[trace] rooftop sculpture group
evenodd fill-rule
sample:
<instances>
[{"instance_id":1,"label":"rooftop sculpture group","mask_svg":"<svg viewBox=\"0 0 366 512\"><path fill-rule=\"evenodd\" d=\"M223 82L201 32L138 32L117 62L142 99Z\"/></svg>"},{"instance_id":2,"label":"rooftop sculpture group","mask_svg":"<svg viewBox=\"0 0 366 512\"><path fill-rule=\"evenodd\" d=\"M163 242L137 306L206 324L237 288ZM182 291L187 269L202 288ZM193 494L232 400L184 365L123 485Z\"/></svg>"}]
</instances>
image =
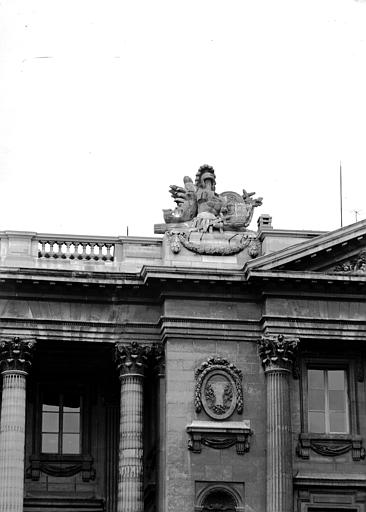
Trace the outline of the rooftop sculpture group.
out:
<instances>
[{"instance_id":1,"label":"rooftop sculpture group","mask_svg":"<svg viewBox=\"0 0 366 512\"><path fill-rule=\"evenodd\" d=\"M244 189L242 195L234 192L224 192L220 194L216 194L216 178L214 170L211 166L203 165L198 170L194 184L189 176L184 177L184 187L170 185L170 192L177 206L174 210L170 209L163 210L165 223L170 224L185 223L190 231L212 232L214 230L224 230L243 231L248 227L252 219L254 208L262 204L262 198L253 198L255 192L247 193Z\"/></svg>"},{"instance_id":2,"label":"rooftop sculpture group","mask_svg":"<svg viewBox=\"0 0 366 512\"><path fill-rule=\"evenodd\" d=\"M229 191L218 194L216 190L216 178L214 168L208 165L203 165L197 171L194 184L190 176L185 176L183 180L184 186L171 185L169 190L176 204L176 208L163 210L166 229L170 242L171 249L175 253L180 252L182 244L186 249L200 254L225 255L237 253L252 244L252 251L251 258L257 256L257 250L253 250L255 234L246 230L252 219L255 207L262 205L262 198L254 198L254 192L248 193L244 189L242 195L235 192ZM205 234L211 234L215 232L223 235L213 240L204 239ZM200 233L199 240L192 240L193 233ZM224 235L224 232L235 232L230 236Z\"/></svg>"}]
</instances>

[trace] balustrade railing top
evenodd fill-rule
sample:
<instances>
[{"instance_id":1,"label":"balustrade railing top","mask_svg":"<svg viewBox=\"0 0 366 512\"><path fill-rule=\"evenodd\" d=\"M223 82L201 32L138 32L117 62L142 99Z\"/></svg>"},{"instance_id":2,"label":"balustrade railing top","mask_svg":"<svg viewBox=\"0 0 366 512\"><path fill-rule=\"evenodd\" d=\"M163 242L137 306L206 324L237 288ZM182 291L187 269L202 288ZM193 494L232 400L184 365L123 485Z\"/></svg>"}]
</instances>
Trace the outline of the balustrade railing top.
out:
<instances>
[{"instance_id":1,"label":"balustrade railing top","mask_svg":"<svg viewBox=\"0 0 366 512\"><path fill-rule=\"evenodd\" d=\"M160 238L121 237L110 237L75 235L43 234L33 232L1 231L0 236L0 265L7 266L49 268L54 265L62 269L62 263L65 262L65 268L70 268L70 264L79 265L81 269L87 269L94 265L93 270L101 270L106 263L110 271L118 271L121 264L141 268L143 264L159 263L162 256L161 252L162 242Z\"/></svg>"}]
</instances>

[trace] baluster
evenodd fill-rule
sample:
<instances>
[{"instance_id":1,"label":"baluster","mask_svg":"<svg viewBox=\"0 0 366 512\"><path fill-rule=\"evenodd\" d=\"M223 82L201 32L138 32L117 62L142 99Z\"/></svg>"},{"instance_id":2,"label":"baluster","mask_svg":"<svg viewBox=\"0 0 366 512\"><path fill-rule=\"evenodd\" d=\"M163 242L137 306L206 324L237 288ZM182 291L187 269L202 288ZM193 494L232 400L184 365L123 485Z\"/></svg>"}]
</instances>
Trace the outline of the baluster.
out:
<instances>
[{"instance_id":1,"label":"baluster","mask_svg":"<svg viewBox=\"0 0 366 512\"><path fill-rule=\"evenodd\" d=\"M105 245L107 249L106 260L109 261L113 261L113 256L111 252L111 251L113 244L110 244L106 243Z\"/></svg>"},{"instance_id":2,"label":"baluster","mask_svg":"<svg viewBox=\"0 0 366 512\"><path fill-rule=\"evenodd\" d=\"M75 254L77 250L76 246L74 242L70 242L69 248L70 252L69 258L72 260L76 258ZM73 252L72 250L73 248Z\"/></svg>"},{"instance_id":3,"label":"baluster","mask_svg":"<svg viewBox=\"0 0 366 512\"><path fill-rule=\"evenodd\" d=\"M86 244L80 242L78 245L78 251L79 253L78 258L80 260L84 259L86 252ZM81 251L80 253L79 250L81 247Z\"/></svg>"},{"instance_id":4,"label":"baluster","mask_svg":"<svg viewBox=\"0 0 366 512\"><path fill-rule=\"evenodd\" d=\"M96 261L98 261L100 257L101 249L101 247L99 243L95 243L94 245L93 243L93 259Z\"/></svg>"},{"instance_id":5,"label":"baluster","mask_svg":"<svg viewBox=\"0 0 366 512\"><path fill-rule=\"evenodd\" d=\"M62 242L60 246L60 256L62 259L66 259L66 253L67 247L65 242ZM65 247L65 251L64 249Z\"/></svg>"},{"instance_id":6,"label":"baluster","mask_svg":"<svg viewBox=\"0 0 366 512\"><path fill-rule=\"evenodd\" d=\"M46 242L44 241L39 241L39 245L42 247L39 249L38 255L40 258L45 256L45 246Z\"/></svg>"},{"instance_id":7,"label":"baluster","mask_svg":"<svg viewBox=\"0 0 366 512\"><path fill-rule=\"evenodd\" d=\"M58 250L59 252L59 243L57 241L53 241L51 244L51 248L52 252L51 253L52 257L56 259L57 258L59 257Z\"/></svg>"},{"instance_id":8,"label":"baluster","mask_svg":"<svg viewBox=\"0 0 366 512\"><path fill-rule=\"evenodd\" d=\"M71 255L71 251L70 250L71 246L71 242L65 242L66 249L65 252L64 257L68 259L70 259Z\"/></svg>"},{"instance_id":9,"label":"baluster","mask_svg":"<svg viewBox=\"0 0 366 512\"><path fill-rule=\"evenodd\" d=\"M46 241L44 242L45 246L45 250L44 257L49 258L50 258L51 245L49 241ZM49 248L47 250L47 244Z\"/></svg>"},{"instance_id":10,"label":"baluster","mask_svg":"<svg viewBox=\"0 0 366 512\"><path fill-rule=\"evenodd\" d=\"M84 257L86 260L90 260L91 258L91 253L88 252L88 250L89 248L91 252L91 245L90 243L86 243L85 245L84 243L85 250Z\"/></svg>"}]
</instances>

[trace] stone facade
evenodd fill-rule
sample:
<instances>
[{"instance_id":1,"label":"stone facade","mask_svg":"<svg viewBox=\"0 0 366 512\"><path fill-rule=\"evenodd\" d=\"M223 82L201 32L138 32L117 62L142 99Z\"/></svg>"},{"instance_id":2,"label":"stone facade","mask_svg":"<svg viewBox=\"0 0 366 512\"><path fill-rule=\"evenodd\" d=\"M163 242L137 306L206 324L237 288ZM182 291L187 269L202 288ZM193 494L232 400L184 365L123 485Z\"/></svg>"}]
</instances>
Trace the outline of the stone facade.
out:
<instances>
[{"instance_id":1,"label":"stone facade","mask_svg":"<svg viewBox=\"0 0 366 512\"><path fill-rule=\"evenodd\" d=\"M259 217L257 232L246 230L251 194L212 194L215 213L206 224L205 207L203 192L197 192L199 184L215 178L207 166L201 171L194 189L193 180L185 180L185 190L173 189L179 209L166 211L168 221L183 215L180 224L156 226L160 238L94 238L14 232L0 232L1 323L0 358L2 385L0 437L0 512L74 512L185 512L200 511L283 512L366 511L366 388L365 384L366 278L364 267L366 220L330 233L275 230L268 215ZM223 203L227 211L239 211L240 230L234 231L233 220L217 214Z\"/></svg>"}]
</instances>

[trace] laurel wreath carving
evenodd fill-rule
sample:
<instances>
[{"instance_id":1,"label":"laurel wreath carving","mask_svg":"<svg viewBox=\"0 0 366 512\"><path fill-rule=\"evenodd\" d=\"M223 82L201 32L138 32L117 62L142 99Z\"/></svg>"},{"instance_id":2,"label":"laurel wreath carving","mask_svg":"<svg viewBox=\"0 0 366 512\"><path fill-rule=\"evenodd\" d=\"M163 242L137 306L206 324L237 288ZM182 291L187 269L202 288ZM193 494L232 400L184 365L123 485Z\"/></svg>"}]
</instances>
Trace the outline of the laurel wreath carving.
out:
<instances>
[{"instance_id":1,"label":"laurel wreath carving","mask_svg":"<svg viewBox=\"0 0 366 512\"><path fill-rule=\"evenodd\" d=\"M202 389L203 381L209 373L214 373L218 371L224 371L231 379L234 382L235 388L229 383L225 386L224 394L225 402L231 402L234 398L234 392L236 395L236 410L240 415L243 411L243 401L242 378L242 373L236 366L225 359L220 357L211 357L198 368L195 372L196 383L195 388L195 396L194 400L196 413L200 413L203 407L202 398ZM207 402L210 403L212 410L217 414L223 414L229 407L222 406L215 403L215 396L212 388L209 383L204 391Z\"/></svg>"}]
</instances>

